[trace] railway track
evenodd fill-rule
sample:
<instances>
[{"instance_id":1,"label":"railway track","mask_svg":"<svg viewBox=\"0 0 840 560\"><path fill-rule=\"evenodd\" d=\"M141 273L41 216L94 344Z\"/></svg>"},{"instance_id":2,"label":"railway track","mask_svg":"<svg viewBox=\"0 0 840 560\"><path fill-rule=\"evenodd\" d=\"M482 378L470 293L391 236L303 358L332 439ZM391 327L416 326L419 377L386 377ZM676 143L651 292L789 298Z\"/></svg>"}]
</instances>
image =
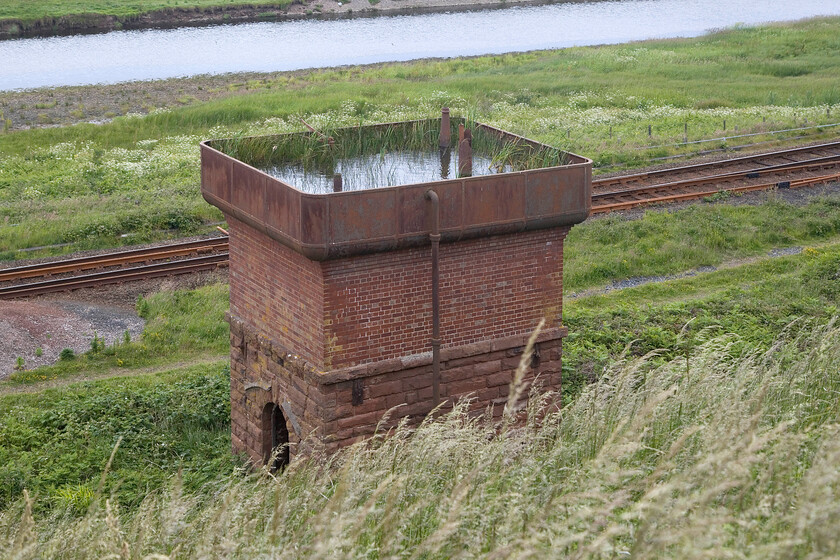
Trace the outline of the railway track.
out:
<instances>
[{"instance_id":1,"label":"railway track","mask_svg":"<svg viewBox=\"0 0 840 560\"><path fill-rule=\"evenodd\" d=\"M593 180L592 213L601 213L621 210L648 204L676 202L707 197L726 192L737 193L776 188L794 188L840 180L840 141L819 145L747 156L722 161ZM10 299L109 284L216 269L228 265L228 237L224 236L209 239L24 266L0 270L0 299Z\"/></svg>"},{"instance_id":2,"label":"railway track","mask_svg":"<svg viewBox=\"0 0 840 560\"><path fill-rule=\"evenodd\" d=\"M725 192L736 193L777 188L794 188L840 180L840 141L818 145L734 158L730 160L593 180L592 213L599 213L615 211L647 204L675 202L703 198Z\"/></svg>"},{"instance_id":3,"label":"railway track","mask_svg":"<svg viewBox=\"0 0 840 560\"><path fill-rule=\"evenodd\" d=\"M226 236L215 238L98 255L4 269L0 270L0 299L11 299L88 287L205 271L227 266L228 260L228 240ZM36 278L38 281L20 282Z\"/></svg>"}]
</instances>

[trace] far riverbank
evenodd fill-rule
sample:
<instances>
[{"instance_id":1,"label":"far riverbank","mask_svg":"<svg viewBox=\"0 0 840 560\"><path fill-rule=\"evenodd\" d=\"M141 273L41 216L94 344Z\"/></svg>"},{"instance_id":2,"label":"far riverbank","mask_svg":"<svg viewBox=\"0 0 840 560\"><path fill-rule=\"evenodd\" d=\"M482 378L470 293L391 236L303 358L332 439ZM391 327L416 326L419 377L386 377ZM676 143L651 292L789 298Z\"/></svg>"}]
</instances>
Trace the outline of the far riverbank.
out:
<instances>
[{"instance_id":1,"label":"far riverbank","mask_svg":"<svg viewBox=\"0 0 840 560\"><path fill-rule=\"evenodd\" d=\"M12 17L0 18L0 40L79 34L103 33L117 30L185 27L268 21L278 21L304 19L333 19L463 11L478 9L500 9L518 5L527 6L561 3L577 3L584 0L485 0L294 0L290 2L248 3L154 9L135 14L98 13L94 11L51 15L35 18Z\"/></svg>"}]
</instances>

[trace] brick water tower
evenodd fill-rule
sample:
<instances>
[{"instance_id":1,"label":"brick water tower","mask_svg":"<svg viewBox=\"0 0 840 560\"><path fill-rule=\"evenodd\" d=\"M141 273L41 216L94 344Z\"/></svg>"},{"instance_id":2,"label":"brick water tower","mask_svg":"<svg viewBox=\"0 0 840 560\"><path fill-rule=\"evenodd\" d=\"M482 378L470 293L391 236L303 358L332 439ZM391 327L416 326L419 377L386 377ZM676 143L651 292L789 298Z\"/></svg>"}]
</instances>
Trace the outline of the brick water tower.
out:
<instances>
[{"instance_id":1,"label":"brick water tower","mask_svg":"<svg viewBox=\"0 0 840 560\"><path fill-rule=\"evenodd\" d=\"M540 320L545 318L529 377L539 375L545 387L558 389L561 381L562 313L563 241L571 226L587 218L591 204L591 161L479 123L450 122L447 110L443 119L397 123L297 134L202 142L202 196L225 213L230 233L230 307L232 440L234 452L248 454L257 465L266 462L278 446L287 445L277 459L280 464L317 447L329 451L372 435L384 413L393 407L392 423L405 416L420 420L440 401L444 407L459 397L470 396L474 410L493 405L500 411L525 343ZM370 171L377 165L391 165L382 177Z\"/></svg>"}]
</instances>

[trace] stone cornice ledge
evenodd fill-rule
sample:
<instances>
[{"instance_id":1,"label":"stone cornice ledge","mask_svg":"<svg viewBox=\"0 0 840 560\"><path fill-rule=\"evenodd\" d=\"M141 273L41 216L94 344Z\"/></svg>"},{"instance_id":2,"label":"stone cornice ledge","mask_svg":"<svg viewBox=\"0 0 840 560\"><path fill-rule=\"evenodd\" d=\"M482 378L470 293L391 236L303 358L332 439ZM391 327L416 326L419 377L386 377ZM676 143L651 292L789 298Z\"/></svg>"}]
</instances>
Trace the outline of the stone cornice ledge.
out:
<instances>
[{"instance_id":1,"label":"stone cornice ledge","mask_svg":"<svg viewBox=\"0 0 840 560\"><path fill-rule=\"evenodd\" d=\"M432 364L432 351L402 357L389 359L318 373L318 382L327 385L408 369L427 366ZM524 347L531 335L524 334L441 349L441 364L453 360L471 357L478 355ZM535 341L539 343L565 338L568 333L567 327L556 327L542 330Z\"/></svg>"},{"instance_id":2,"label":"stone cornice ledge","mask_svg":"<svg viewBox=\"0 0 840 560\"><path fill-rule=\"evenodd\" d=\"M241 332L245 344L258 346L263 352L282 365L290 372L322 385L329 385L407 369L432 365L432 351L326 371L322 371L306 359L296 355L282 344L267 337L253 333L244 321L228 312L226 318L233 330ZM445 363L449 361L518 348L524 348L530 337L529 333L441 349L441 362ZM536 343L540 343L565 338L569 330L562 326L542 330L537 338Z\"/></svg>"}]
</instances>

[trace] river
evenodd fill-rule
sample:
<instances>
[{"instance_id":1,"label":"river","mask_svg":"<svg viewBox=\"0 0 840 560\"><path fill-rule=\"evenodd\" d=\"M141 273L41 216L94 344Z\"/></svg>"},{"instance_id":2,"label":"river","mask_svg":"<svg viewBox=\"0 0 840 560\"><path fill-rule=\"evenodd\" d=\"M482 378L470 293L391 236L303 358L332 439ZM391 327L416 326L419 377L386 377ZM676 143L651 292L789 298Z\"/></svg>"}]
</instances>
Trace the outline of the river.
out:
<instances>
[{"instance_id":1,"label":"river","mask_svg":"<svg viewBox=\"0 0 840 560\"><path fill-rule=\"evenodd\" d=\"M440 57L452 57L615 43L654 38L699 36L713 29L827 15L840 15L840 0L800 0L793 2L758 0L623 0L615 1L581 2L463 12L374 17L337 20L303 20L185 28L110 32L102 34L0 41L0 91L19 89L118 82L247 71L275 71Z\"/></svg>"}]
</instances>

